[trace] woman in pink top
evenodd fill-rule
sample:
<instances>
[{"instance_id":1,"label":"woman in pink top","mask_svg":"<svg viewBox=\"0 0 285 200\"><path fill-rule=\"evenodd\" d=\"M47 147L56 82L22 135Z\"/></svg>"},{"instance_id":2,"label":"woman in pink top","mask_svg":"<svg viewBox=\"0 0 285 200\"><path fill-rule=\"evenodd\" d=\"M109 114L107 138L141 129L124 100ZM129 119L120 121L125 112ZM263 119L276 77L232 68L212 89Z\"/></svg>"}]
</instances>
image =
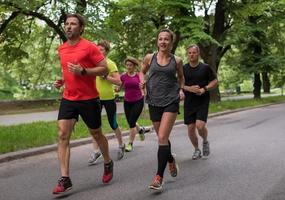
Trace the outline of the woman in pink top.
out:
<instances>
[{"instance_id":1,"label":"woman in pink top","mask_svg":"<svg viewBox=\"0 0 285 200\"><path fill-rule=\"evenodd\" d=\"M130 129L129 142L127 146L126 147L126 151L129 152L133 150L133 142L135 138L136 133L139 132L141 142L142 141L144 140L144 128L139 128L138 124L137 126L137 121L143 109L144 105L144 93L142 89L140 87L140 78L138 73L136 69L139 65L139 64L138 60L132 57L127 57L124 62L127 72L121 75L121 79L122 85L119 87L121 88L123 87L125 91L124 100L124 109L127 121L129 125Z\"/></svg>"}]
</instances>

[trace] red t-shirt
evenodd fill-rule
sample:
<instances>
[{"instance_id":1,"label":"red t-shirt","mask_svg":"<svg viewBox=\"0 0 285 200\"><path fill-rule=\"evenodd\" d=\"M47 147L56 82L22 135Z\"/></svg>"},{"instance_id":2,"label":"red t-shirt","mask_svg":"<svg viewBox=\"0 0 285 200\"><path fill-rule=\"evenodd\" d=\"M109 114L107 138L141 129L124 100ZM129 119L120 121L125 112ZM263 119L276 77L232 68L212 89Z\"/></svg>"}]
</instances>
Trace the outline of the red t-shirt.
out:
<instances>
[{"instance_id":1,"label":"red t-shirt","mask_svg":"<svg viewBox=\"0 0 285 200\"><path fill-rule=\"evenodd\" d=\"M68 71L67 64L68 62L76 64L80 64L83 68L91 68L96 67L97 64L104 59L104 55L100 52L97 46L93 43L81 37L77 44L71 45L67 42L66 42L59 46L58 51L60 59L65 85L63 94L63 98L70 100L87 100L95 98L99 96L98 92L94 84L96 76L92 76L84 75L86 76L72 74L72 73Z\"/></svg>"}]
</instances>

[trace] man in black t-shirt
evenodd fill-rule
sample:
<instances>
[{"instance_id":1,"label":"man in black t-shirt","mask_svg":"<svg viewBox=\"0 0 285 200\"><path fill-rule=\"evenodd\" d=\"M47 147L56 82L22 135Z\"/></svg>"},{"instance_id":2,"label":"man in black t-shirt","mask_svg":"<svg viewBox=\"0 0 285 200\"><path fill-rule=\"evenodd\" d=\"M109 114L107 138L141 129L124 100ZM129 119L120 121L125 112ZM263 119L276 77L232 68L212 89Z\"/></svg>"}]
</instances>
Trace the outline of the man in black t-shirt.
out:
<instances>
[{"instance_id":1,"label":"man in black t-shirt","mask_svg":"<svg viewBox=\"0 0 285 200\"><path fill-rule=\"evenodd\" d=\"M187 49L187 54L189 62L183 66L183 69L185 81L185 85L183 88L185 93L184 108L184 122L188 127L188 135L195 149L192 158L194 160L201 158L201 152L199 146L198 138L196 132L196 128L203 141L203 156L207 157L210 153L210 149L208 139L208 131L206 125L208 114L209 104L210 98L209 91L217 86L218 82L216 75L210 67L209 65L199 62L199 57L200 51L198 45L190 45Z\"/></svg>"}]
</instances>

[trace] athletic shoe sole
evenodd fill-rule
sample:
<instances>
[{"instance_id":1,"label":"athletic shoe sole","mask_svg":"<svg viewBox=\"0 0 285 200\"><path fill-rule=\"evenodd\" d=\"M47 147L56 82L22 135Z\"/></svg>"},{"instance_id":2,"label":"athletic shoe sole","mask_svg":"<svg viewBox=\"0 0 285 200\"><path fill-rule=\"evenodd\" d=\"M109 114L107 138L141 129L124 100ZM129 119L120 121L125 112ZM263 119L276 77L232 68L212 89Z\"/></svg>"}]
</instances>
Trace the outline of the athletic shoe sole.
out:
<instances>
[{"instance_id":1,"label":"athletic shoe sole","mask_svg":"<svg viewBox=\"0 0 285 200\"><path fill-rule=\"evenodd\" d=\"M210 156L210 155L206 156L202 156L201 159L203 160L207 160Z\"/></svg>"},{"instance_id":2,"label":"athletic shoe sole","mask_svg":"<svg viewBox=\"0 0 285 200\"><path fill-rule=\"evenodd\" d=\"M202 158L202 156L200 156L196 158L192 158L192 160L198 160Z\"/></svg>"},{"instance_id":3,"label":"athletic shoe sole","mask_svg":"<svg viewBox=\"0 0 285 200\"><path fill-rule=\"evenodd\" d=\"M53 193L54 196L55 194L55 196L67 194L72 188L73 187L71 187L67 188L65 191L58 193Z\"/></svg>"},{"instance_id":4,"label":"athletic shoe sole","mask_svg":"<svg viewBox=\"0 0 285 200\"><path fill-rule=\"evenodd\" d=\"M162 185L163 187L163 183L160 187L148 186L148 188L155 191L160 192L164 189L163 188Z\"/></svg>"},{"instance_id":5,"label":"athletic shoe sole","mask_svg":"<svg viewBox=\"0 0 285 200\"><path fill-rule=\"evenodd\" d=\"M91 162L88 162L89 167L90 166L98 164L101 158L103 157L102 154L97 158L97 159Z\"/></svg>"}]
</instances>

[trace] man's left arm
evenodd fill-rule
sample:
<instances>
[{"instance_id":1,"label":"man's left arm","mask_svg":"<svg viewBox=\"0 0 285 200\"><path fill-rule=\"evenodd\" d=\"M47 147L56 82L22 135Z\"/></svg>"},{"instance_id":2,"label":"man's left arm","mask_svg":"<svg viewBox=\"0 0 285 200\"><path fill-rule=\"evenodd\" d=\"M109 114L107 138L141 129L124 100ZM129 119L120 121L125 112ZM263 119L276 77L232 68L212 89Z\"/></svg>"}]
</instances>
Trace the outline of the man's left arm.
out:
<instances>
[{"instance_id":1,"label":"man's left arm","mask_svg":"<svg viewBox=\"0 0 285 200\"><path fill-rule=\"evenodd\" d=\"M214 89L216 86L217 88L218 82L217 75L209 65L208 67L208 77L209 83L204 87L205 91L208 91Z\"/></svg>"},{"instance_id":2,"label":"man's left arm","mask_svg":"<svg viewBox=\"0 0 285 200\"><path fill-rule=\"evenodd\" d=\"M177 73L179 86L180 88L179 92L180 100L183 100L185 98L184 91L183 89L185 84L185 80L183 72L183 64L181 59L177 57L176 56L177 69Z\"/></svg>"},{"instance_id":3,"label":"man's left arm","mask_svg":"<svg viewBox=\"0 0 285 200\"><path fill-rule=\"evenodd\" d=\"M69 72L70 72L76 75L89 76L104 76L108 74L108 70L106 61L104 58L103 60L99 62L96 66L97 67L89 68L83 68L80 64L76 64L70 63L67 64Z\"/></svg>"},{"instance_id":4,"label":"man's left arm","mask_svg":"<svg viewBox=\"0 0 285 200\"><path fill-rule=\"evenodd\" d=\"M86 71L86 75L93 76L104 76L108 75L108 72L107 63L105 59L103 59L103 60L99 62L96 66L97 67L91 68L84 68L81 70L81 74L82 76L82 72L84 75L84 71L83 73L82 70L84 70Z\"/></svg>"},{"instance_id":5,"label":"man's left arm","mask_svg":"<svg viewBox=\"0 0 285 200\"><path fill-rule=\"evenodd\" d=\"M216 86L217 88L218 82L217 78L213 80L208 83L208 85L207 85L203 88L207 91L214 89Z\"/></svg>"}]
</instances>

